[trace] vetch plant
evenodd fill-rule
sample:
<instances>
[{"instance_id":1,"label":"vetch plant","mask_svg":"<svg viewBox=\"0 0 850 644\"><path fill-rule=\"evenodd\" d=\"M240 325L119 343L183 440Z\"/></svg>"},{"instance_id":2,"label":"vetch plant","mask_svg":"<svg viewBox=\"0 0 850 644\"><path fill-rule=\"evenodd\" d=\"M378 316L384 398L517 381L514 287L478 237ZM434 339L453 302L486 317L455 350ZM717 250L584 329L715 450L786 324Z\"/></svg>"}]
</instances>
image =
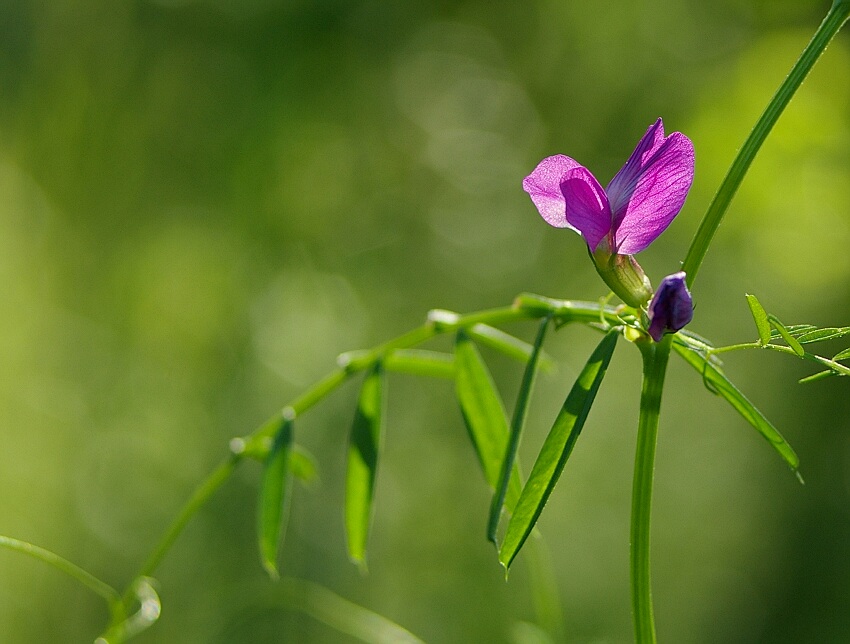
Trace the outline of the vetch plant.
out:
<instances>
[{"instance_id":1,"label":"vetch plant","mask_svg":"<svg viewBox=\"0 0 850 644\"><path fill-rule=\"evenodd\" d=\"M261 463L257 527L260 563L276 580L280 545L284 536L292 485L315 476L315 461L296 443L298 419L350 379L363 376L348 443L345 491L345 529L350 560L364 568L384 433L385 382L390 373L404 372L451 382L485 481L493 490L485 534L496 545L498 560L507 572L526 543L533 545L537 522L583 430L618 345L632 344L641 352L643 373L634 471L630 531L630 580L635 641L642 644L656 641L650 578L650 525L656 439L669 355L674 352L693 368L710 393L722 397L762 435L797 476L800 459L778 430L727 377L718 356L738 350L765 349L810 362L817 370L800 382L850 375L850 348L826 357L809 349L817 342L850 336L850 326L819 328L809 325L786 325L766 310L754 295L746 295L758 339L721 347L686 329L694 312L691 290L711 240L759 148L809 70L850 15L850 0L835 0L827 16L754 127L711 202L681 266L659 281L656 290L634 257L665 230L682 207L694 176L694 150L690 139L678 132L665 136L661 118L650 126L621 170L604 189L591 172L568 156L546 157L522 183L542 217L552 226L571 229L583 235L596 270L622 303L571 301L521 293L510 306L463 314L440 310L431 311L422 326L370 349L342 354L338 367L248 435L232 439L227 457L199 486L122 592L54 553L10 537L0 537L0 546L37 558L70 575L107 601L111 618L98 642L124 642L156 622L161 607L152 577L187 523L246 459ZM567 395L525 481L516 458L540 365L548 360L543 350L547 335L568 324L581 324L602 336ZM289 578L281 581L291 592L294 607L365 640L420 641L409 632L314 585ZM511 418L479 349L482 344L525 363ZM520 320L538 320L537 333L530 344L499 329L497 325ZM452 352L433 351L419 346L439 335L454 336ZM561 634L555 618L541 620L553 639ZM545 566L537 566L534 583L545 587Z\"/></svg>"}]
</instances>

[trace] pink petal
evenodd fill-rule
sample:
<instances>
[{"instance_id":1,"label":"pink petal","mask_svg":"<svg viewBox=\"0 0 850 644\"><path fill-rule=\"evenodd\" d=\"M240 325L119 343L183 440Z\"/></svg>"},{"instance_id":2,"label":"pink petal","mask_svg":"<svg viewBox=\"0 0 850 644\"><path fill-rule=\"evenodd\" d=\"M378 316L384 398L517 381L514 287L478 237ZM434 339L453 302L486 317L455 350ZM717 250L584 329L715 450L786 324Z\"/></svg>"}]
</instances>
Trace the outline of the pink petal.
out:
<instances>
[{"instance_id":1,"label":"pink petal","mask_svg":"<svg viewBox=\"0 0 850 644\"><path fill-rule=\"evenodd\" d=\"M568 172L560 187L566 203L566 219L570 225L580 232L587 242L590 249L594 251L602 240L610 233L612 225L612 217L608 198L604 190L592 174L585 167L579 166Z\"/></svg>"},{"instance_id":2,"label":"pink petal","mask_svg":"<svg viewBox=\"0 0 850 644\"><path fill-rule=\"evenodd\" d=\"M618 206L614 211L614 243L617 253L631 255L643 250L666 229L681 209L693 180L694 170L694 152L692 143L685 135L675 132L668 137L648 156L644 155L639 172L634 174L629 183L615 186ZM630 168L629 175L635 171Z\"/></svg>"},{"instance_id":3,"label":"pink petal","mask_svg":"<svg viewBox=\"0 0 850 644\"><path fill-rule=\"evenodd\" d=\"M639 142L627 161L610 182L606 188L613 213L618 213L627 202L634 187L646 167L647 163L665 140L663 122L659 117L656 122L650 126Z\"/></svg>"},{"instance_id":4,"label":"pink petal","mask_svg":"<svg viewBox=\"0 0 850 644\"><path fill-rule=\"evenodd\" d=\"M569 171L577 167L581 167L578 162L564 155L555 155L543 159L531 174L524 179L523 188L530 196L537 209L546 222L555 227L577 229L567 221L565 198L561 189L561 183Z\"/></svg>"}]
</instances>

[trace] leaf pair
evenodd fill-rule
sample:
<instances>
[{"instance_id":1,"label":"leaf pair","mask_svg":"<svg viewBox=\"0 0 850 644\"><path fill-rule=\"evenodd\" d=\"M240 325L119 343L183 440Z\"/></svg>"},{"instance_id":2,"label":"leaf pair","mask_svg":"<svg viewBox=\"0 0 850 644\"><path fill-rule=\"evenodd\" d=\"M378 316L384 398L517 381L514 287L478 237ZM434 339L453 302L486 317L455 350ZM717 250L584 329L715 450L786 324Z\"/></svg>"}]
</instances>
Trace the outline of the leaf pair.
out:
<instances>
[{"instance_id":1,"label":"leaf pair","mask_svg":"<svg viewBox=\"0 0 850 644\"><path fill-rule=\"evenodd\" d=\"M507 569L531 532L574 447L607 369L619 334L616 330L608 333L591 356L568 396L542 448L526 485L522 487L515 457L524 425L537 364L549 319L543 319L523 377L512 422L509 429L504 406L487 368L474 344L464 332L459 333L456 345L457 379L457 393L465 421L487 481L495 490L488 527L488 537L495 542L495 535L503 504L512 514L499 554L500 561Z\"/></svg>"},{"instance_id":2,"label":"leaf pair","mask_svg":"<svg viewBox=\"0 0 850 644\"><path fill-rule=\"evenodd\" d=\"M833 327L819 328L813 325L806 324L786 326L774 315L768 314L754 295L747 294L746 297L758 331L760 346L777 349L776 345L771 344L772 340L782 339L797 356L827 367L827 370L816 373L800 380L800 383L808 383L833 375L850 375L850 368L837 362L850 358L850 349L843 350L830 359L806 351L802 345L836 339L850 335L850 327Z\"/></svg>"}]
</instances>

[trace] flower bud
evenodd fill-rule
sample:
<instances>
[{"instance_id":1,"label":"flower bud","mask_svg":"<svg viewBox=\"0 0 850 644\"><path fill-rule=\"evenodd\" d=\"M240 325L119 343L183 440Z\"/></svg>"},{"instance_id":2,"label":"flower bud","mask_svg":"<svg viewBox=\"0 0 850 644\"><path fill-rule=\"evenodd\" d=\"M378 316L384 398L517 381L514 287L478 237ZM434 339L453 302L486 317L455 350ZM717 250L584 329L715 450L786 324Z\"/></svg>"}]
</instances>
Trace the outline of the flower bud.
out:
<instances>
[{"instance_id":1,"label":"flower bud","mask_svg":"<svg viewBox=\"0 0 850 644\"><path fill-rule=\"evenodd\" d=\"M686 276L685 272L681 271L664 278L653 296L648 308L647 313L650 323L647 330L649 334L656 342L660 341L665 333L669 332L673 333L681 329L691 321L693 316L693 302L685 280Z\"/></svg>"},{"instance_id":2,"label":"flower bud","mask_svg":"<svg viewBox=\"0 0 850 644\"><path fill-rule=\"evenodd\" d=\"M597 249L591 255L598 273L613 292L629 306L640 308L644 307L652 294L652 287L648 278L636 260L631 255L611 254L608 250L608 245L603 241Z\"/></svg>"}]
</instances>

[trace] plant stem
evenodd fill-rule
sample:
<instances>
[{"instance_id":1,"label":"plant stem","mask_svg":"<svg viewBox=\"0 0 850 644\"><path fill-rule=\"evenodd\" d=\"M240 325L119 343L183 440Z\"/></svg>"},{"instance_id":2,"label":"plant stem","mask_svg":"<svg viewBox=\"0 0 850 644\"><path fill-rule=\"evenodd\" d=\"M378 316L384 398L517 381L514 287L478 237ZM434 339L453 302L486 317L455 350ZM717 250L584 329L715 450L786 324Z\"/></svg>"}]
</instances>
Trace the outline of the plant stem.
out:
<instances>
[{"instance_id":1,"label":"plant stem","mask_svg":"<svg viewBox=\"0 0 850 644\"><path fill-rule=\"evenodd\" d=\"M835 0L824 20L767 106L737 155L713 199L695 235L682 266L687 275L687 284L692 286L712 239L753 160L778 119L805 78L829 43L850 16L850 0Z\"/></svg>"},{"instance_id":2,"label":"plant stem","mask_svg":"<svg viewBox=\"0 0 850 644\"><path fill-rule=\"evenodd\" d=\"M212 496L228 479L242 458L240 454L232 454L222 463L200 484L174 520L137 574L134 579L151 576L190 519ZM128 593L125 591L124 600L128 600Z\"/></svg>"},{"instance_id":3,"label":"plant stem","mask_svg":"<svg viewBox=\"0 0 850 644\"><path fill-rule=\"evenodd\" d=\"M620 323L615 310L597 303L557 300L523 293L512 306L458 315L449 321L429 322L358 355L350 364L334 370L283 408L283 415L300 415L318 403L358 372L368 368L392 350L410 348L438 335L473 326L479 323L501 323L529 319L535 319L551 315L562 323L573 322L598 323L602 318L612 324ZM136 579L152 575L182 531L194 515L229 478L246 453L233 451L198 487L169 526L142 567L122 594L125 607L132 599L132 586ZM279 427L280 411L243 439L238 439L243 447L250 441L272 438Z\"/></svg>"},{"instance_id":4,"label":"plant stem","mask_svg":"<svg viewBox=\"0 0 850 644\"><path fill-rule=\"evenodd\" d=\"M114 611L114 605L120 601L120 596L117 590L94 576L90 573L73 563L50 551L35 545L10 537L0 536L0 546L15 551L28 555L50 565L72 577L107 601L110 609Z\"/></svg>"},{"instance_id":5,"label":"plant stem","mask_svg":"<svg viewBox=\"0 0 850 644\"><path fill-rule=\"evenodd\" d=\"M671 347L672 336L668 335L658 344L640 340L637 344L641 350L643 361L643 378L634 472L630 537L630 564L633 620L636 644L654 644L656 640L651 591L650 558L650 530L651 506L654 466L661 399L667 364Z\"/></svg>"}]
</instances>

